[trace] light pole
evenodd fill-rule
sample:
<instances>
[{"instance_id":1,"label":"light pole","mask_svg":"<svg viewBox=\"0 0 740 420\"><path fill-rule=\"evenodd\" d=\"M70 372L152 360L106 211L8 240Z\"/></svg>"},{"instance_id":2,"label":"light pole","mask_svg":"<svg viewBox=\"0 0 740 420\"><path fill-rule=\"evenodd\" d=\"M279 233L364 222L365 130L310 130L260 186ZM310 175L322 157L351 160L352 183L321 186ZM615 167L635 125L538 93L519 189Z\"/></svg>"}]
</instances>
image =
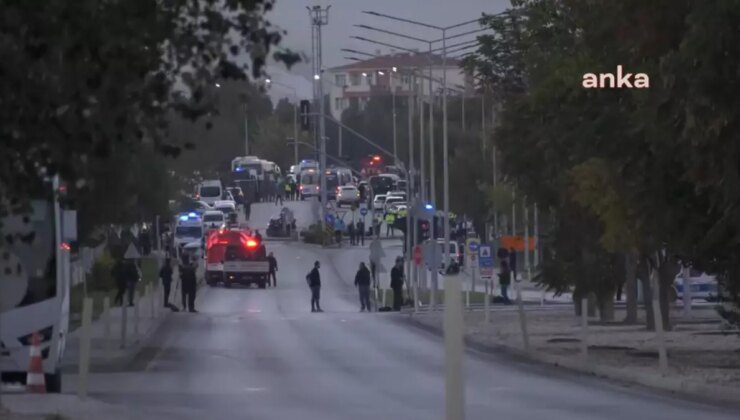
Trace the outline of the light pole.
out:
<instances>
[{"instance_id":1,"label":"light pole","mask_svg":"<svg viewBox=\"0 0 740 420\"><path fill-rule=\"evenodd\" d=\"M397 36L408 39L428 43L430 55L430 94L432 85L431 79L432 43L442 42L442 61L443 75L442 79L443 135L443 195L444 217L444 263L448 264L449 258L450 228L449 223L449 163L447 107L447 40L479 32L486 29L478 29L461 33L448 37L446 32L477 22L481 19L475 19L443 27L413 20L370 11L363 11L363 13L392 20L438 30L442 32L442 38L435 40L428 40L371 27L364 25L360 27ZM434 117L430 108L430 135L434 135L431 126ZM434 202L434 180L432 180L432 202ZM433 165L430 169L430 175L434 176L434 168ZM433 151L433 140L429 143ZM467 44L464 42L458 45Z\"/></svg>"},{"instance_id":2,"label":"light pole","mask_svg":"<svg viewBox=\"0 0 740 420\"><path fill-rule=\"evenodd\" d=\"M331 5L324 8L318 5L311 7L307 7L311 21L312 33L313 58L315 87L314 92L315 100L319 100L319 115L318 119L319 125L318 140L319 146L319 156L320 200L320 225L322 228L322 239L325 228L325 223L324 210L327 203L326 178L325 174L326 170L326 148L325 125L325 107L324 100L323 83L321 82L323 70L322 65L322 40L321 27L328 24L328 15Z\"/></svg>"},{"instance_id":3,"label":"light pole","mask_svg":"<svg viewBox=\"0 0 740 420\"><path fill-rule=\"evenodd\" d=\"M298 120L297 116L298 114L298 99L297 92L295 88L286 84L280 83L269 78L264 81L268 86L273 84L292 90L295 102L293 104L293 137L296 141L294 148L294 164L298 163Z\"/></svg>"}]
</instances>

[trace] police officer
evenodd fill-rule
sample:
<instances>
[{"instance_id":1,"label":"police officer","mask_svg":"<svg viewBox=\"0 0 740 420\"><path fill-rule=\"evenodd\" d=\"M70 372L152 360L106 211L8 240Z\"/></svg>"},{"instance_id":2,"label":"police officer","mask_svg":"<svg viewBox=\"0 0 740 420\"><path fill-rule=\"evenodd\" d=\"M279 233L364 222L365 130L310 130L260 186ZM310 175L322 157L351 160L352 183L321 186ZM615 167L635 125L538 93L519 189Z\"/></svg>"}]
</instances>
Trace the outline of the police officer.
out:
<instances>
[{"instance_id":1,"label":"police officer","mask_svg":"<svg viewBox=\"0 0 740 420\"><path fill-rule=\"evenodd\" d=\"M267 258L269 264L269 268L268 279L269 281L271 278L273 288L276 287L276 273L278 270L278 266L277 261L272 252L270 252Z\"/></svg>"},{"instance_id":2,"label":"police officer","mask_svg":"<svg viewBox=\"0 0 740 420\"><path fill-rule=\"evenodd\" d=\"M403 289L404 278L403 269L403 259L400 257L398 257L393 268L391 270L391 281L390 285L393 292L393 311L400 311L402 305L403 299L402 295Z\"/></svg>"},{"instance_id":3,"label":"police officer","mask_svg":"<svg viewBox=\"0 0 740 420\"><path fill-rule=\"evenodd\" d=\"M188 255L187 254L183 256L182 263L179 268L181 284L182 286L182 299L183 309L188 308L189 312L195 313L196 311L194 306L197 288L196 283L195 265L191 263Z\"/></svg>"}]
</instances>

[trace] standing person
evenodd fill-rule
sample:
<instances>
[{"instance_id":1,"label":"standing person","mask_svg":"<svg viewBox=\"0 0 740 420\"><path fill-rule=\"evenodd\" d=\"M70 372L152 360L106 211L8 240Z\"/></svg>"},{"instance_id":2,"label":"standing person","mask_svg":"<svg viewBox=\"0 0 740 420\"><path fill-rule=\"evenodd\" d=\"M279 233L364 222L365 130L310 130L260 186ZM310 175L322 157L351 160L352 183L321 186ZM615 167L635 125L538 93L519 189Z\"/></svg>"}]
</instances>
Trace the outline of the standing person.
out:
<instances>
[{"instance_id":1,"label":"standing person","mask_svg":"<svg viewBox=\"0 0 740 420\"><path fill-rule=\"evenodd\" d=\"M281 203L278 205L283 205L283 194L285 186L286 185L282 179L280 179L276 181L275 194L275 205L277 206L279 201Z\"/></svg>"},{"instance_id":2,"label":"standing person","mask_svg":"<svg viewBox=\"0 0 740 420\"><path fill-rule=\"evenodd\" d=\"M128 292L128 306L134 306L134 301L135 291L136 285L140 279L139 271L136 265L133 260L129 259L124 264L124 275L126 283L126 287Z\"/></svg>"},{"instance_id":3,"label":"standing person","mask_svg":"<svg viewBox=\"0 0 740 420\"><path fill-rule=\"evenodd\" d=\"M513 247L509 247L509 259L508 263L511 276L512 281L516 281L517 277L517 258L516 251Z\"/></svg>"},{"instance_id":4,"label":"standing person","mask_svg":"<svg viewBox=\"0 0 740 420\"><path fill-rule=\"evenodd\" d=\"M309 286L311 291L311 312L323 312L320 306L320 295L321 283L319 270L320 266L320 261L315 261L313 269L309 273L306 277Z\"/></svg>"},{"instance_id":5,"label":"standing person","mask_svg":"<svg viewBox=\"0 0 740 420\"><path fill-rule=\"evenodd\" d=\"M292 198L292 190L293 184L291 179L288 179L285 183L283 189L284 187L284 192L286 200L291 200Z\"/></svg>"},{"instance_id":6,"label":"standing person","mask_svg":"<svg viewBox=\"0 0 740 420\"><path fill-rule=\"evenodd\" d=\"M356 240L355 237L355 227L354 223L349 223L348 227L348 234L350 241L350 245L355 245Z\"/></svg>"},{"instance_id":7,"label":"standing person","mask_svg":"<svg viewBox=\"0 0 740 420\"><path fill-rule=\"evenodd\" d=\"M151 251L151 240L150 231L145 225L139 233L139 241L142 251L142 255L146 256L150 255Z\"/></svg>"},{"instance_id":8,"label":"standing person","mask_svg":"<svg viewBox=\"0 0 740 420\"><path fill-rule=\"evenodd\" d=\"M363 219L361 219L357 222L357 226L358 244L364 246L365 229L365 225Z\"/></svg>"},{"instance_id":9,"label":"standing person","mask_svg":"<svg viewBox=\"0 0 740 420\"><path fill-rule=\"evenodd\" d=\"M500 267L499 278L499 282L501 289L501 293L505 303L509 304L510 300L508 296L508 288L510 284L511 278L511 272L508 261L504 259L505 260L501 260Z\"/></svg>"},{"instance_id":10,"label":"standing person","mask_svg":"<svg viewBox=\"0 0 740 420\"><path fill-rule=\"evenodd\" d=\"M127 285L126 282L124 261L120 258L117 258L113 266L111 271L111 275L115 281L116 286L117 290L114 300L114 305L118 304L119 305L123 306L123 298L125 294Z\"/></svg>"},{"instance_id":11,"label":"standing person","mask_svg":"<svg viewBox=\"0 0 740 420\"><path fill-rule=\"evenodd\" d=\"M244 205L244 211L245 219L249 220L251 213L251 202L250 200L245 198Z\"/></svg>"},{"instance_id":12,"label":"standing person","mask_svg":"<svg viewBox=\"0 0 740 420\"><path fill-rule=\"evenodd\" d=\"M395 215L392 213L386 213L385 217L386 227L386 234L388 237L392 236L393 232L393 225L395 221Z\"/></svg>"},{"instance_id":13,"label":"standing person","mask_svg":"<svg viewBox=\"0 0 740 420\"><path fill-rule=\"evenodd\" d=\"M276 287L276 273L278 269L277 261L272 252L270 252L267 259L269 264L269 267L268 280L272 279L272 288Z\"/></svg>"},{"instance_id":14,"label":"standing person","mask_svg":"<svg viewBox=\"0 0 740 420\"><path fill-rule=\"evenodd\" d=\"M364 262L361 262L358 270L356 274L354 284L358 288L360 301L361 305L361 312L367 311L371 311L370 300L369 296L370 294L370 286L371 276L370 272L366 266Z\"/></svg>"},{"instance_id":15,"label":"standing person","mask_svg":"<svg viewBox=\"0 0 740 420\"><path fill-rule=\"evenodd\" d=\"M397 257L395 263L395 264L390 273L391 279L390 286L393 291L393 311L400 311L402 304L403 300L403 296L402 296L404 279L403 264L403 260L401 257Z\"/></svg>"},{"instance_id":16,"label":"standing person","mask_svg":"<svg viewBox=\"0 0 740 420\"><path fill-rule=\"evenodd\" d=\"M169 298L171 288L173 273L170 258L165 258L163 265L159 272L159 276L162 282L164 293L164 304L163 302L165 308L170 307Z\"/></svg>"},{"instance_id":17,"label":"standing person","mask_svg":"<svg viewBox=\"0 0 740 420\"><path fill-rule=\"evenodd\" d=\"M182 264L179 268L182 291L182 298L183 310L188 307L188 311L193 313L197 312L194 306L196 295L196 281L195 266L190 261L188 255L183 256Z\"/></svg>"},{"instance_id":18,"label":"standing person","mask_svg":"<svg viewBox=\"0 0 740 420\"><path fill-rule=\"evenodd\" d=\"M254 234L255 239L261 243L262 241L262 236L259 231L260 230L255 230L255 236Z\"/></svg>"},{"instance_id":19,"label":"standing person","mask_svg":"<svg viewBox=\"0 0 740 420\"><path fill-rule=\"evenodd\" d=\"M374 233L377 239L379 239L380 235L381 223L380 218L374 218L373 223Z\"/></svg>"}]
</instances>

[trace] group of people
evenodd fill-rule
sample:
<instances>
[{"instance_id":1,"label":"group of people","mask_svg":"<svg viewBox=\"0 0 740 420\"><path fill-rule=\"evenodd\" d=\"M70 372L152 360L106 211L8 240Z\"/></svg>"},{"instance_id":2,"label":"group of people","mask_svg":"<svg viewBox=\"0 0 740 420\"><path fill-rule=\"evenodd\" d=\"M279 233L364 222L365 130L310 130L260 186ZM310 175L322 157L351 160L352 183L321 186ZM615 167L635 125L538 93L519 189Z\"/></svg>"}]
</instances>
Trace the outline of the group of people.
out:
<instances>
[{"instance_id":1,"label":"group of people","mask_svg":"<svg viewBox=\"0 0 740 420\"><path fill-rule=\"evenodd\" d=\"M197 282L196 275L197 263L191 260L186 253L181 259L181 263L178 268L181 284L182 309L194 313L198 311L195 308L195 302L197 291ZM169 297L173 280L174 273L171 260L170 258L166 258L159 272L159 276L162 282L164 292L163 301L164 307L176 311L180 310L169 302Z\"/></svg>"},{"instance_id":2,"label":"group of people","mask_svg":"<svg viewBox=\"0 0 740 420\"><path fill-rule=\"evenodd\" d=\"M333 225L335 239L338 244L341 244L343 235L346 233L352 246L357 245L364 246L365 238L365 222L361 219L356 222L351 222L347 224L340 218L336 218Z\"/></svg>"},{"instance_id":3,"label":"group of people","mask_svg":"<svg viewBox=\"0 0 740 420\"><path fill-rule=\"evenodd\" d=\"M359 293L360 307L361 312L372 311L372 307L370 299L370 291L375 275L374 270L371 271L364 262L360 262L359 267L355 275L354 284ZM395 262L390 274L391 278L390 286L393 292L393 297L392 310L396 311L400 311L403 304L403 286L405 281L402 257L398 257ZM311 312L323 312L320 303L321 280L319 270L321 266L319 261L315 261L312 269L305 277L311 293Z\"/></svg>"}]
</instances>

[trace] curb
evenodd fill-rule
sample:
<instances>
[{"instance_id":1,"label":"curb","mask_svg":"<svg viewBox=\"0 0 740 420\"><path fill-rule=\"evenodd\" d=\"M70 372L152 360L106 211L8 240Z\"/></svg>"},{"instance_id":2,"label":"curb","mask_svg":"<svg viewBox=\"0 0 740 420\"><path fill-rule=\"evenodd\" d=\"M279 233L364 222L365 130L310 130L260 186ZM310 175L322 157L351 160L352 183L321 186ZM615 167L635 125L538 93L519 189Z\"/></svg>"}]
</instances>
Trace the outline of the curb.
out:
<instances>
[{"instance_id":1,"label":"curb","mask_svg":"<svg viewBox=\"0 0 740 420\"><path fill-rule=\"evenodd\" d=\"M584 365L582 361L564 357L552 356L536 352L527 352L518 348L502 344L485 344L478 341L466 334L464 338L465 347L487 354L498 355L502 353L519 361L532 361L572 371L621 382L636 384L657 390L665 391L699 400L704 403L711 402L717 402L740 407L740 392L735 389L704 384L689 380L682 380L662 375L655 375L630 372L616 367L595 365L588 363ZM442 328L429 325L413 318L413 314L409 314L408 318L402 322L443 338L444 333Z\"/></svg>"}]
</instances>

